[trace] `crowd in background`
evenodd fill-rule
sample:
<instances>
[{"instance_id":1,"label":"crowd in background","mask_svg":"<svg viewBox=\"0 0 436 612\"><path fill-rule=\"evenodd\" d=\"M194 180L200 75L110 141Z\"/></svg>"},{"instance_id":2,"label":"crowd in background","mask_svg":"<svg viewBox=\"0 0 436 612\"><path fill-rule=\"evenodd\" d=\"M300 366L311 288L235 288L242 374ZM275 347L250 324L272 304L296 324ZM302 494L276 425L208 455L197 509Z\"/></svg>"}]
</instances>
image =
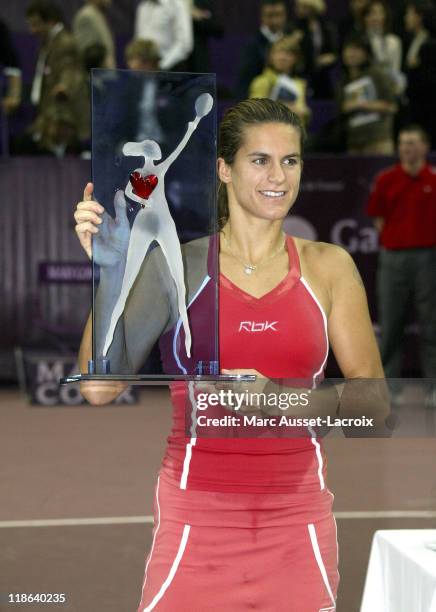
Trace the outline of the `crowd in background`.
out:
<instances>
[{"instance_id":1,"label":"crowd in background","mask_svg":"<svg viewBox=\"0 0 436 612\"><path fill-rule=\"evenodd\" d=\"M436 146L436 9L430 0L411 0L390 6L382 0L350 0L348 12L339 23L332 23L326 16L327 6L323 0L262 0L260 6L259 29L235 60L239 67L239 80L233 91L226 91L226 96L234 101L247 97L269 97L287 104L303 118L309 133L309 150L325 152L347 151L354 154L393 154L395 135L407 123L420 123ZM17 53L6 24L0 21L0 60L5 82L1 108L5 116L12 115L24 104L33 104L34 117L23 133L12 137L11 152L15 154L51 154L60 157L68 153L79 154L90 147L89 75L91 68L129 68L134 70L208 72L220 59L210 57L210 38L225 36L223 25L217 21L212 0L141 0L138 4L132 29L133 38L124 48L124 64L116 66L117 44L106 15L112 0L86 0L69 25L65 24L59 4L51 0L33 0L27 5L26 16L29 31L39 40L38 54L32 83L29 88L23 87ZM314 130L313 107L323 110L322 101L336 109L332 118L320 129Z\"/></svg>"}]
</instances>

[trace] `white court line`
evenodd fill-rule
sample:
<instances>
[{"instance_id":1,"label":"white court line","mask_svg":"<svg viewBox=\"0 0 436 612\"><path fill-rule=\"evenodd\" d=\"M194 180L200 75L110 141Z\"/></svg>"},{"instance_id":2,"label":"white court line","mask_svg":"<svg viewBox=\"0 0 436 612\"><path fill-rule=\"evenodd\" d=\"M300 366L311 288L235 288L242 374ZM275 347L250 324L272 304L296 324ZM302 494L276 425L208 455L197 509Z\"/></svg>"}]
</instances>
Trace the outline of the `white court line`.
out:
<instances>
[{"instance_id":1,"label":"white court line","mask_svg":"<svg viewBox=\"0 0 436 612\"><path fill-rule=\"evenodd\" d=\"M37 520L0 521L0 528L54 527L59 526L75 526L98 525L137 524L153 524L153 515L145 516L98 517L92 518L76 518ZM349 511L343 512L339 511L334 513L335 518L339 520L388 518L436 518L436 511L400 511Z\"/></svg>"},{"instance_id":2,"label":"white court line","mask_svg":"<svg viewBox=\"0 0 436 612\"><path fill-rule=\"evenodd\" d=\"M400 510L398 511L392 510L394 511L357 511L343 512L339 511L334 513L335 519L364 519L387 518L436 518L436 511L428 511L424 510L420 511L404 511Z\"/></svg>"},{"instance_id":3,"label":"white court line","mask_svg":"<svg viewBox=\"0 0 436 612\"><path fill-rule=\"evenodd\" d=\"M73 526L96 525L136 524L153 524L153 516L136 516L114 517L77 518L34 520L0 521L0 528L29 527Z\"/></svg>"}]
</instances>

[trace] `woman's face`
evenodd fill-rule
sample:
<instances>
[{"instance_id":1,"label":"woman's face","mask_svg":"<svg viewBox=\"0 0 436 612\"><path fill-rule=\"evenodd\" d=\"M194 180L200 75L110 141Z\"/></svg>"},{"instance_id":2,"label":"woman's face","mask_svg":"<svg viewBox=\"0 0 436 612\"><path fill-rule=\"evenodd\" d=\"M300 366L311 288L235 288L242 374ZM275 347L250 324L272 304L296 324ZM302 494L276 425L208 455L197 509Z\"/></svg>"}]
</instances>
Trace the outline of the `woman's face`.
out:
<instances>
[{"instance_id":1,"label":"woman's face","mask_svg":"<svg viewBox=\"0 0 436 612\"><path fill-rule=\"evenodd\" d=\"M272 221L281 220L285 217L297 198L302 168L300 134L299 130L287 124L274 122L251 126L245 129L243 144L237 152L234 162L231 166L226 164L222 158L217 162L220 180L227 184L230 216L237 207L242 208L248 217Z\"/></svg>"},{"instance_id":2,"label":"woman's face","mask_svg":"<svg viewBox=\"0 0 436 612\"><path fill-rule=\"evenodd\" d=\"M158 69L158 63L152 60L145 60L138 56L134 56L127 59L127 65L130 70L150 72L150 71L154 71Z\"/></svg>"},{"instance_id":3,"label":"woman's face","mask_svg":"<svg viewBox=\"0 0 436 612\"><path fill-rule=\"evenodd\" d=\"M350 0L350 7L353 14L356 15L360 16L368 4L368 0Z\"/></svg>"},{"instance_id":4,"label":"woman's face","mask_svg":"<svg viewBox=\"0 0 436 612\"><path fill-rule=\"evenodd\" d=\"M420 28L421 27L422 19L420 15L416 11L414 6L408 6L405 13L404 19L405 27L407 31L412 32Z\"/></svg>"},{"instance_id":5,"label":"woman's face","mask_svg":"<svg viewBox=\"0 0 436 612\"><path fill-rule=\"evenodd\" d=\"M367 54L365 50L358 46L350 45L344 47L342 57L344 65L348 68L358 68L365 64L367 60Z\"/></svg>"},{"instance_id":6,"label":"woman's face","mask_svg":"<svg viewBox=\"0 0 436 612\"><path fill-rule=\"evenodd\" d=\"M376 3L371 6L368 12L365 19L365 23L368 28L376 30L383 30L385 26L386 16L384 6L380 3Z\"/></svg>"},{"instance_id":7,"label":"woman's face","mask_svg":"<svg viewBox=\"0 0 436 612\"><path fill-rule=\"evenodd\" d=\"M307 3L303 0L296 0L295 5L295 14L297 18L304 19L316 17L316 13L310 4Z\"/></svg>"},{"instance_id":8,"label":"woman's face","mask_svg":"<svg viewBox=\"0 0 436 612\"><path fill-rule=\"evenodd\" d=\"M276 50L271 52L270 61L272 68L277 72L283 74L289 74L295 66L296 60L295 53L288 51L281 49L283 50Z\"/></svg>"}]
</instances>

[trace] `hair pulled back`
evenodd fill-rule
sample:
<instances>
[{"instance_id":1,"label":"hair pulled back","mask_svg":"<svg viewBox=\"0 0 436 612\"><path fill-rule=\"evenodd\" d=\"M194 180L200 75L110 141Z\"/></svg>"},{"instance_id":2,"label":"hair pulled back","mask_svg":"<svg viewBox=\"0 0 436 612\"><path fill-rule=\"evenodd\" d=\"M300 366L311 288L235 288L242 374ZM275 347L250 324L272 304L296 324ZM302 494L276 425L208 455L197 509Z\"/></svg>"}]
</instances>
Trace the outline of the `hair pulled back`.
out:
<instances>
[{"instance_id":1,"label":"hair pulled back","mask_svg":"<svg viewBox=\"0 0 436 612\"><path fill-rule=\"evenodd\" d=\"M305 128L299 116L282 103L265 98L254 98L241 101L226 111L219 127L218 144L218 157L223 158L226 164L233 165L236 154L243 144L245 129L252 126L268 123L280 123L294 127L300 134L301 156L303 152L306 135ZM219 181L218 188L218 228L222 228L228 220L229 214L227 192L225 186Z\"/></svg>"}]
</instances>

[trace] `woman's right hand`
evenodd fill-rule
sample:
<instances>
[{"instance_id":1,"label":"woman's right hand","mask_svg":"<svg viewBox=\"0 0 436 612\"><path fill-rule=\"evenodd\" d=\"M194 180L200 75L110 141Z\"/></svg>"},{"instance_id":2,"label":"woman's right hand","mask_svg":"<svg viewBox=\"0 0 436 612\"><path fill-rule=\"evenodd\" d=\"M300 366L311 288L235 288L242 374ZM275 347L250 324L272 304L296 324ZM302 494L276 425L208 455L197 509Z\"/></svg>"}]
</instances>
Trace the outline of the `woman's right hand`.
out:
<instances>
[{"instance_id":1,"label":"woman's right hand","mask_svg":"<svg viewBox=\"0 0 436 612\"><path fill-rule=\"evenodd\" d=\"M90 259L94 257L95 263L103 267L113 267L126 257L130 236L130 226L126 211L126 203L122 189L116 192L114 199L115 218L112 218L98 202L92 200L93 184L89 182L85 188L82 201L77 204L74 216L76 223L75 231L83 248Z\"/></svg>"},{"instance_id":2,"label":"woman's right hand","mask_svg":"<svg viewBox=\"0 0 436 612\"><path fill-rule=\"evenodd\" d=\"M92 200L93 187L93 183L87 183L83 193L83 200L77 204L74 216L76 223L75 230L81 245L90 259L92 258L92 235L98 233L98 227L103 221L101 216L104 211L104 207L97 202Z\"/></svg>"}]
</instances>

